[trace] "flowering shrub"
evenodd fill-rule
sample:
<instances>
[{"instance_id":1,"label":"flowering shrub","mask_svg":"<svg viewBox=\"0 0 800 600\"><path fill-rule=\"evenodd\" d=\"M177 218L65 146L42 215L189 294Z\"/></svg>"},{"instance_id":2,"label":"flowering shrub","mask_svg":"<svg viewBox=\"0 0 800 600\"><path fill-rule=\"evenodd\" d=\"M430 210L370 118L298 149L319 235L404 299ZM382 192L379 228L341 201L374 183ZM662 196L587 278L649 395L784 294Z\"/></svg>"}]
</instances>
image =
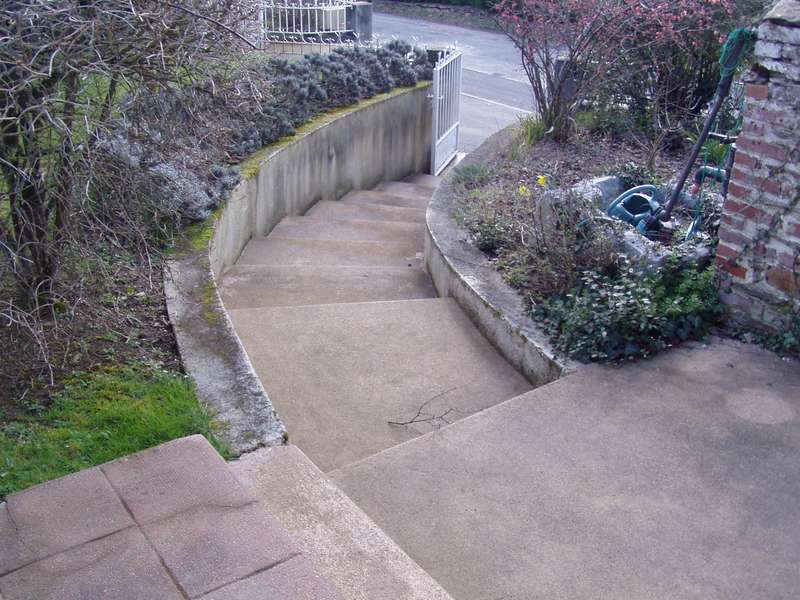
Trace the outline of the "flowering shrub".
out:
<instances>
[{"instance_id":1,"label":"flowering shrub","mask_svg":"<svg viewBox=\"0 0 800 600\"><path fill-rule=\"evenodd\" d=\"M520 50L524 68L531 82L542 120L556 139L563 139L569 136L576 108L610 83L609 74L635 74L643 76L639 81L652 80L652 69L659 64L658 59L666 49L676 54L691 69L695 69L693 58L700 55L707 56L709 40L718 44L722 28L727 28L734 11L733 0L499 0L496 6L500 24Z\"/></svg>"}]
</instances>

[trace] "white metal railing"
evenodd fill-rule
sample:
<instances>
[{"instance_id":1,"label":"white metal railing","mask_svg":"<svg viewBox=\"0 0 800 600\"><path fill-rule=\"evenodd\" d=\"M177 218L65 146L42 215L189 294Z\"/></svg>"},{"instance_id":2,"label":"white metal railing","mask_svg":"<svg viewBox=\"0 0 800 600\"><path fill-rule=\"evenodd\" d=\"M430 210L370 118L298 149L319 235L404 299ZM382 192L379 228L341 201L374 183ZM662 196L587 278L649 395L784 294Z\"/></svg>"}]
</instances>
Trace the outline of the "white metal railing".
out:
<instances>
[{"instance_id":1,"label":"white metal railing","mask_svg":"<svg viewBox=\"0 0 800 600\"><path fill-rule=\"evenodd\" d=\"M458 148L460 128L460 106L462 75L462 52L456 49L450 49L441 54L434 68L432 90L433 118L433 129L431 155L431 173L438 176L457 154Z\"/></svg>"},{"instance_id":2,"label":"white metal railing","mask_svg":"<svg viewBox=\"0 0 800 600\"><path fill-rule=\"evenodd\" d=\"M279 45L339 45L355 42L355 33L348 25L348 10L351 10L354 4L353 0L265 0L261 6L261 20L262 44L265 49Z\"/></svg>"}]
</instances>

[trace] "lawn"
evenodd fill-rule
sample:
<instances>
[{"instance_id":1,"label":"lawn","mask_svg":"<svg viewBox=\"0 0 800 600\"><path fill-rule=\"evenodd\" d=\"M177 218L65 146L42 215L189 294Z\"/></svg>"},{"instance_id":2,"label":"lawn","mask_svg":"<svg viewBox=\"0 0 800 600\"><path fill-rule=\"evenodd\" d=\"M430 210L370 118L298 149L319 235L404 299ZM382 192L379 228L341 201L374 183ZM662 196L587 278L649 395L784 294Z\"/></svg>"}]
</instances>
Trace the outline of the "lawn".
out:
<instances>
[{"instance_id":1,"label":"lawn","mask_svg":"<svg viewBox=\"0 0 800 600\"><path fill-rule=\"evenodd\" d=\"M29 419L0 424L0 498L39 483L115 459L173 439L193 434L203 434L224 457L228 451L215 435L213 416L199 403L192 382L182 375L164 371L130 367L122 369L108 368L73 376L48 409Z\"/></svg>"}]
</instances>

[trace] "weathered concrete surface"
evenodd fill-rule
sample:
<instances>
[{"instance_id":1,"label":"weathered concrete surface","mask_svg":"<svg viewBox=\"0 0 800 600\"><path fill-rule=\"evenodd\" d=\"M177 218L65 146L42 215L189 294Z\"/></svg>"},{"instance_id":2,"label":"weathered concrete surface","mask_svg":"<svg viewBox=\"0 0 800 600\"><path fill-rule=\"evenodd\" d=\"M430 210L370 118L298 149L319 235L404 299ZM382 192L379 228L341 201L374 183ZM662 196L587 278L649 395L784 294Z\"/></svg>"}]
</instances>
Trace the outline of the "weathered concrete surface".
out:
<instances>
[{"instance_id":1,"label":"weathered concrete surface","mask_svg":"<svg viewBox=\"0 0 800 600\"><path fill-rule=\"evenodd\" d=\"M395 181L385 180L375 186L374 190L379 192L402 197L408 197L414 199L418 198L431 197L433 193L433 188L427 184L418 184L401 181Z\"/></svg>"},{"instance_id":2,"label":"weathered concrete surface","mask_svg":"<svg viewBox=\"0 0 800 600\"><path fill-rule=\"evenodd\" d=\"M231 469L282 524L304 553L337 588L345 600L450 600L450 596L379 528L294 445L258 450L230 463Z\"/></svg>"},{"instance_id":3,"label":"weathered concrete surface","mask_svg":"<svg viewBox=\"0 0 800 600\"><path fill-rule=\"evenodd\" d=\"M424 225L420 223L399 222L391 221L335 220L301 216L297 217L286 217L272 230L276 236L303 239L355 241L369 241L412 242L421 248L424 240Z\"/></svg>"},{"instance_id":4,"label":"weathered concrete surface","mask_svg":"<svg viewBox=\"0 0 800 600\"><path fill-rule=\"evenodd\" d=\"M346 203L393 206L426 209L430 201L430 194L418 196L408 196L396 195L384 192L369 190L354 190L342 197L341 202Z\"/></svg>"},{"instance_id":5,"label":"weathered concrete surface","mask_svg":"<svg viewBox=\"0 0 800 600\"><path fill-rule=\"evenodd\" d=\"M453 297L481 331L514 367L521 371L535 386L548 383L575 369L576 365L556 354L545 335L529 316L521 295L507 284L494 265L470 241L468 232L455 222L455 213L457 208L456 171L450 171L434 194L427 211L427 223L425 243L425 265L440 296ZM488 139L483 145L465 158L460 167L490 163L496 160L499 150L509 144L515 133L515 128L509 127Z\"/></svg>"},{"instance_id":6,"label":"weathered concrete surface","mask_svg":"<svg viewBox=\"0 0 800 600\"><path fill-rule=\"evenodd\" d=\"M733 598L797 599L800 592L800 367L752 346L717 339L710 347L686 346L647 360L616 368L595 366L331 474L332 479L387 533L458 600L605 599L639 598L729 600Z\"/></svg>"},{"instance_id":7,"label":"weathered concrete surface","mask_svg":"<svg viewBox=\"0 0 800 600\"><path fill-rule=\"evenodd\" d=\"M268 510L233 476L226 464L202 436L190 436L11 495L0 507L0 598L7 600L175 600L200 597L218 600L254 600L270 589L285 600L339 600L337 591L300 552Z\"/></svg>"},{"instance_id":8,"label":"weathered concrete surface","mask_svg":"<svg viewBox=\"0 0 800 600\"><path fill-rule=\"evenodd\" d=\"M425 272L418 268L402 267L316 266L270 266L236 265L226 272L221 289L222 299L227 309L338 303L430 298L437 297L431 281Z\"/></svg>"},{"instance_id":9,"label":"weathered concrete surface","mask_svg":"<svg viewBox=\"0 0 800 600\"><path fill-rule=\"evenodd\" d=\"M425 209L392 206L355 204L336 201L323 201L318 203L307 212L305 216L330 219L390 221L397 221L421 223L425 222Z\"/></svg>"},{"instance_id":10,"label":"weathered concrete surface","mask_svg":"<svg viewBox=\"0 0 800 600\"><path fill-rule=\"evenodd\" d=\"M302 215L319 200L337 200L351 190L371 188L383 180L400 179L410 174L427 170L429 164L431 112L427 100L429 82L414 88L396 91L384 96L371 99L331 117L324 117L321 124L312 124L301 129L299 135L284 143L268 149L248 162L245 170L257 172L255 176L245 181L233 192L231 200L217 223L210 249L212 270L216 276L235 263L248 240L253 236L268 234L285 216Z\"/></svg>"},{"instance_id":11,"label":"weathered concrete surface","mask_svg":"<svg viewBox=\"0 0 800 600\"><path fill-rule=\"evenodd\" d=\"M337 468L426 432L445 421L434 420L406 426L392 425L388 421L404 422L412 419L421 407L423 418L446 414L445 420L455 420L531 389L527 382L497 353L450 298L400 301L231 310L230 314L248 355L288 428L291 439L324 471Z\"/></svg>"},{"instance_id":12,"label":"weathered concrete surface","mask_svg":"<svg viewBox=\"0 0 800 600\"><path fill-rule=\"evenodd\" d=\"M418 266L421 262L422 251L412 242L387 242L324 240L312 240L271 236L267 238L254 238L246 247L237 265L271 265L324 266L385 266L389 267Z\"/></svg>"}]
</instances>

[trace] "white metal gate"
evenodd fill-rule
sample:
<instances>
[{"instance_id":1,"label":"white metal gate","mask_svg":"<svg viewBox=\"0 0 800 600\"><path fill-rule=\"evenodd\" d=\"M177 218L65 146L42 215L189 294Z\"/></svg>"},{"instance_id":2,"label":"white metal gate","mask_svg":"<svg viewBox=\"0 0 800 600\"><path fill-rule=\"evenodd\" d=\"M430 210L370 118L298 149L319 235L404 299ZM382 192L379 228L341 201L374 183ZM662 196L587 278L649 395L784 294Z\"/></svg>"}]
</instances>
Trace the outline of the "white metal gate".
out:
<instances>
[{"instance_id":1,"label":"white metal gate","mask_svg":"<svg viewBox=\"0 0 800 600\"><path fill-rule=\"evenodd\" d=\"M432 90L433 108L433 127L431 161L431 173L438 176L457 154L459 138L461 85L462 73L462 52L455 50L451 50L441 55L434 69Z\"/></svg>"}]
</instances>

